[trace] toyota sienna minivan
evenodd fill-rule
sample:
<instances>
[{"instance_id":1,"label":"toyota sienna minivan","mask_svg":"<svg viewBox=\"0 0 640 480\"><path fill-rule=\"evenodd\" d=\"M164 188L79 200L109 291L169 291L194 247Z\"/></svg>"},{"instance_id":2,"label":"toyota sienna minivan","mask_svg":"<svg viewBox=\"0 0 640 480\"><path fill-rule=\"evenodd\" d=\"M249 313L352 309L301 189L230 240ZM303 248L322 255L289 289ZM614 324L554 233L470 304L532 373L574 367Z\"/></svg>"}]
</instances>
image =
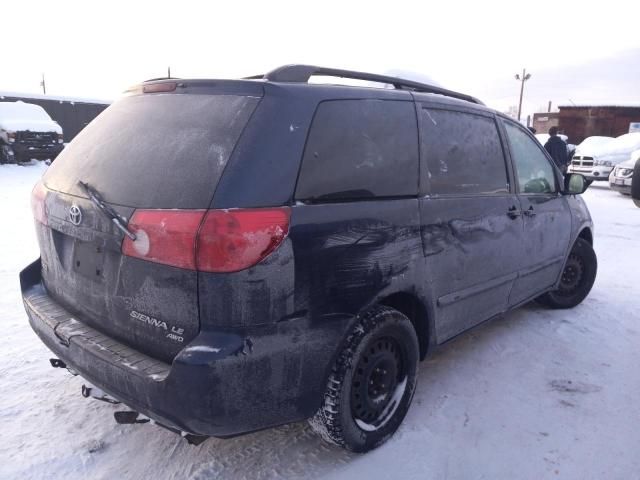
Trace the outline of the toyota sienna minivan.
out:
<instances>
[{"instance_id":1,"label":"toyota sienna minivan","mask_svg":"<svg viewBox=\"0 0 640 480\"><path fill-rule=\"evenodd\" d=\"M55 355L51 364L77 372L103 399L122 403L129 410L115 413L119 422L153 421L196 441L210 436L228 437L305 419L326 440L360 453L380 445L396 431L409 408L416 386L418 363L436 346L478 324L535 299L552 308L573 308L589 294L597 269L591 217L580 195L586 188L584 176L563 175L527 128L467 95L399 78L293 64L247 80L156 80L134 86L83 130L60 155L33 190L32 201L41 257L20 274L24 303L32 328ZM389 89L308 83L316 75L358 79L394 87Z\"/></svg>"}]
</instances>

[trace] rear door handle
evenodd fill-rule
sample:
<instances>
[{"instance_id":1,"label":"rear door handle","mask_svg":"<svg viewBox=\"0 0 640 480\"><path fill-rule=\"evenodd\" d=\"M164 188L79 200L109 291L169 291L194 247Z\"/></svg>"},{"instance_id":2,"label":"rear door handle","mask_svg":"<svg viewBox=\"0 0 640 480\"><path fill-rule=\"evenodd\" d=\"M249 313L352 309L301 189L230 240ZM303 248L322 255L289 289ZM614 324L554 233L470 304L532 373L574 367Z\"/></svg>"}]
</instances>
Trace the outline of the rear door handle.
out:
<instances>
[{"instance_id":1,"label":"rear door handle","mask_svg":"<svg viewBox=\"0 0 640 480\"><path fill-rule=\"evenodd\" d=\"M536 212L534 210L533 206L530 206L528 209L523 212L525 216L532 217L536 216Z\"/></svg>"},{"instance_id":2,"label":"rear door handle","mask_svg":"<svg viewBox=\"0 0 640 480\"><path fill-rule=\"evenodd\" d=\"M515 219L521 216L522 212L515 206L511 206L508 210L507 214L511 219Z\"/></svg>"}]
</instances>

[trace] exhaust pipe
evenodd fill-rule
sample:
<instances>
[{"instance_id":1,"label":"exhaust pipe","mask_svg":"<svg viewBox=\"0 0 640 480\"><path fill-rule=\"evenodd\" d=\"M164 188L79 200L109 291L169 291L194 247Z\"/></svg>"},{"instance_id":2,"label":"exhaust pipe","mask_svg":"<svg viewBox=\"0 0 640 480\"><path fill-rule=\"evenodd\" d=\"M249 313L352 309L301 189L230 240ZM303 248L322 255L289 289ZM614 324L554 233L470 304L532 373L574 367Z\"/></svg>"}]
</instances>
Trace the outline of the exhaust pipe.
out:
<instances>
[{"instance_id":1,"label":"exhaust pipe","mask_svg":"<svg viewBox=\"0 0 640 480\"><path fill-rule=\"evenodd\" d=\"M198 435L185 432L162 424L155 421L136 411L118 411L113 413L116 423L123 425L150 423L164 428L179 435L186 440L188 444L198 446L210 437ZM119 404L122 403L98 388L91 386L82 385L82 396L86 398L92 398L112 404Z\"/></svg>"},{"instance_id":2,"label":"exhaust pipe","mask_svg":"<svg viewBox=\"0 0 640 480\"><path fill-rule=\"evenodd\" d=\"M48 360L50 361L50 363L53 368L67 368L67 367L64 361L61 360L56 358L52 358Z\"/></svg>"},{"instance_id":3,"label":"exhaust pipe","mask_svg":"<svg viewBox=\"0 0 640 480\"><path fill-rule=\"evenodd\" d=\"M197 435L178 430L167 426L150 419L136 411L120 411L118 412L114 412L115 421L119 424L135 424L148 423L159 426L163 428L179 435L186 440L189 445L198 446L210 437Z\"/></svg>"},{"instance_id":4,"label":"exhaust pipe","mask_svg":"<svg viewBox=\"0 0 640 480\"><path fill-rule=\"evenodd\" d=\"M138 412L132 411L119 411L114 413L114 418L117 424L132 424L149 423L150 419L142 415Z\"/></svg>"}]
</instances>

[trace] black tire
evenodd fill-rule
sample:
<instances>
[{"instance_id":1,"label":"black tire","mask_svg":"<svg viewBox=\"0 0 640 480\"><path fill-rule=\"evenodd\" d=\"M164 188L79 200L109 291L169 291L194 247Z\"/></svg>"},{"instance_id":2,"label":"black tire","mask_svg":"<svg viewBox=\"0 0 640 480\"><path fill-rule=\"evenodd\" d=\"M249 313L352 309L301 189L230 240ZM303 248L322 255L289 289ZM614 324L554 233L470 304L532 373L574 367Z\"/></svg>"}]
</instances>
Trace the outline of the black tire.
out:
<instances>
[{"instance_id":1,"label":"black tire","mask_svg":"<svg viewBox=\"0 0 640 480\"><path fill-rule=\"evenodd\" d=\"M393 435L406 415L415 391L419 348L416 333L408 318L396 310L385 306L376 306L361 316L351 332L344 348L338 357L329 378L321 407L309 421L312 428L325 440L357 453L364 453L380 445Z\"/></svg>"},{"instance_id":2,"label":"black tire","mask_svg":"<svg viewBox=\"0 0 640 480\"><path fill-rule=\"evenodd\" d=\"M588 295L595 281L597 270L597 257L591 245L584 239L578 238L575 243L571 251L563 272L562 276L558 289L546 293L537 299L539 302L551 308L560 309L573 308L582 302Z\"/></svg>"}]
</instances>

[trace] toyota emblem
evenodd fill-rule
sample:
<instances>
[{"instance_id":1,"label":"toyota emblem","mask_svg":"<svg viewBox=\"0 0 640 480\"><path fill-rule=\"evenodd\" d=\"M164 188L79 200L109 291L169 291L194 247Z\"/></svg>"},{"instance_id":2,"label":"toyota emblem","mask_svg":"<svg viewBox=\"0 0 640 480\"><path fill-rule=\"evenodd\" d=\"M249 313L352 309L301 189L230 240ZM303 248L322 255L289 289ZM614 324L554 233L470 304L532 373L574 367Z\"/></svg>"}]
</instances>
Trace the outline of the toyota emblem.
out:
<instances>
[{"instance_id":1,"label":"toyota emblem","mask_svg":"<svg viewBox=\"0 0 640 480\"><path fill-rule=\"evenodd\" d=\"M69 210L69 221L73 224L77 226L82 222L82 213L79 207L75 205L72 205Z\"/></svg>"}]
</instances>

